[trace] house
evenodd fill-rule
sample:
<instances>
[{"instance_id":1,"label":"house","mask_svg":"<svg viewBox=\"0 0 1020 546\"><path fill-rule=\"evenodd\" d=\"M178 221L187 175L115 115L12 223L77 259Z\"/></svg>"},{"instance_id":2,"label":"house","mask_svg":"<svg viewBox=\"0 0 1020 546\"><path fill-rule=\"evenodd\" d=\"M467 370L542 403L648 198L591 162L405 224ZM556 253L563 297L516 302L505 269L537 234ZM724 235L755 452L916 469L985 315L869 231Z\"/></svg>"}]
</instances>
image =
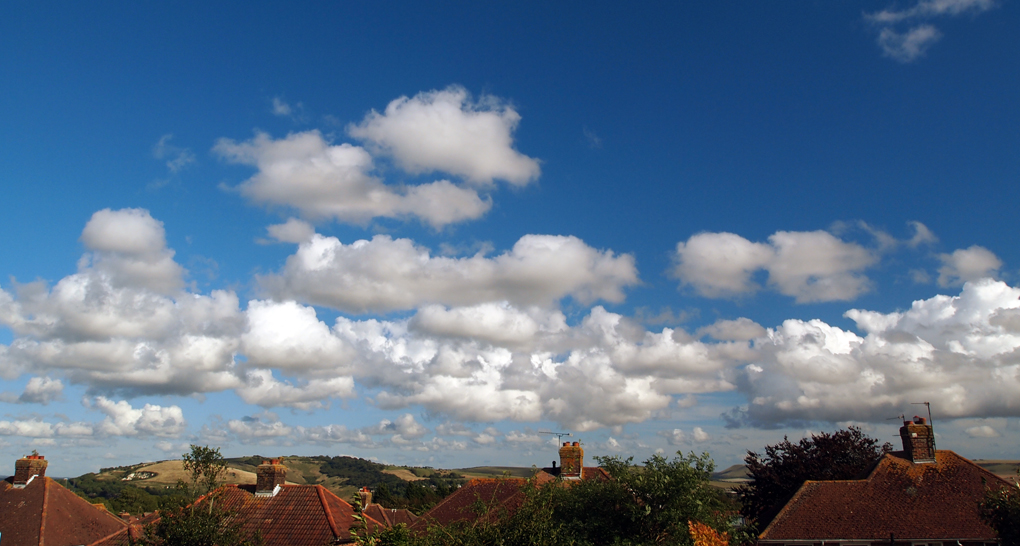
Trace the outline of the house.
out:
<instances>
[{"instance_id":1,"label":"house","mask_svg":"<svg viewBox=\"0 0 1020 546\"><path fill-rule=\"evenodd\" d=\"M347 502L320 485L302 485L286 483L287 468L279 458L262 462L256 469L257 482L253 485L225 485L195 501L196 505L205 505L210 502L233 515L245 535L254 536L257 531L261 536L264 546L319 546L354 542L350 530L358 530L354 517L354 508ZM129 531L125 531L93 546L117 546L130 544ZM386 526L366 513L364 522L367 532L373 533Z\"/></svg>"},{"instance_id":2,"label":"house","mask_svg":"<svg viewBox=\"0 0 1020 546\"><path fill-rule=\"evenodd\" d=\"M806 481L759 537L758 545L779 545L926 546L989 546L997 544L996 533L981 520L978 506L988 488L1011 487L1009 483L951 451L935 449L933 428L924 418L915 417L913 421L905 421L900 430L904 451L884 454L863 479L830 481Z\"/></svg>"},{"instance_id":3,"label":"house","mask_svg":"<svg viewBox=\"0 0 1020 546\"><path fill-rule=\"evenodd\" d=\"M524 488L530 481L520 478L477 478L471 480L420 517L410 528L416 532L425 532L429 527L456 524L475 525L481 523L489 523L515 511L521 506L525 498ZM560 466L553 462L552 467L539 470L532 479L535 484L540 485L559 479L568 484L583 480L609 480L609 475L601 467L584 467L583 462L584 451L579 442L564 442L559 450Z\"/></svg>"},{"instance_id":4,"label":"house","mask_svg":"<svg viewBox=\"0 0 1020 546\"><path fill-rule=\"evenodd\" d=\"M15 461L15 475L0 482L0 542L5 546L68 546L90 544L127 530L128 526L124 521L101 508L96 507L45 475L48 464L43 455L30 455Z\"/></svg>"},{"instance_id":5,"label":"house","mask_svg":"<svg viewBox=\"0 0 1020 546\"><path fill-rule=\"evenodd\" d=\"M363 513L367 516L382 524L386 527L391 527L395 525L402 524L409 526L413 524L419 517L407 509L387 509L378 504L372 502L372 494L367 487L363 487L358 493L360 498Z\"/></svg>"}]
</instances>

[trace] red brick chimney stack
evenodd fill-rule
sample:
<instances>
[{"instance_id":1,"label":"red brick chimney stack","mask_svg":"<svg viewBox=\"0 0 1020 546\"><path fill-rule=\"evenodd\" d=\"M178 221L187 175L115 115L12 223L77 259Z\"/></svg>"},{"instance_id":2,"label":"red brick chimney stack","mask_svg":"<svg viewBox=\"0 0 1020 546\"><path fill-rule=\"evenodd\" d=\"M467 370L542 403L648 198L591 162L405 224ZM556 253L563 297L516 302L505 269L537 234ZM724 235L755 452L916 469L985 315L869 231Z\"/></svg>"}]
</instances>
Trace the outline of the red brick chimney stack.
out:
<instances>
[{"instance_id":1,"label":"red brick chimney stack","mask_svg":"<svg viewBox=\"0 0 1020 546\"><path fill-rule=\"evenodd\" d=\"M579 442L563 442L562 446L559 450L561 468L559 475L565 479L580 479L582 475L584 451Z\"/></svg>"},{"instance_id":2,"label":"red brick chimney stack","mask_svg":"<svg viewBox=\"0 0 1020 546\"><path fill-rule=\"evenodd\" d=\"M904 451L908 458L915 463L935 463L935 446L933 428L923 417L915 416L912 421L906 419L900 430L900 434L903 444Z\"/></svg>"},{"instance_id":3,"label":"red brick chimney stack","mask_svg":"<svg viewBox=\"0 0 1020 546\"><path fill-rule=\"evenodd\" d=\"M23 488L35 478L45 478L45 473L48 463L42 455L28 455L16 461L15 467L14 486L17 488Z\"/></svg>"},{"instance_id":4,"label":"red brick chimney stack","mask_svg":"<svg viewBox=\"0 0 1020 546\"><path fill-rule=\"evenodd\" d=\"M264 461L257 468L256 496L274 496L278 491L278 487L282 487L286 481L286 467L282 464L281 459L273 459L268 461Z\"/></svg>"},{"instance_id":5,"label":"red brick chimney stack","mask_svg":"<svg viewBox=\"0 0 1020 546\"><path fill-rule=\"evenodd\" d=\"M366 510L371 504L372 498L372 494L370 490L366 487L362 487L358 492L360 497L362 510Z\"/></svg>"}]
</instances>

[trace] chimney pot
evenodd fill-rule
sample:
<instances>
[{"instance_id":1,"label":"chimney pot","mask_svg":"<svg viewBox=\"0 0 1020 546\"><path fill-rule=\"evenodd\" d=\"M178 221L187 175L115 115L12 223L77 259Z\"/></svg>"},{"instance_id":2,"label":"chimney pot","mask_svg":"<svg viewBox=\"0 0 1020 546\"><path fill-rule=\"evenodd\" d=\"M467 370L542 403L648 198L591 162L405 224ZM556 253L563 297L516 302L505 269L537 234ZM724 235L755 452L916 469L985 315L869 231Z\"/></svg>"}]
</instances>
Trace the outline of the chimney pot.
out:
<instances>
[{"instance_id":1,"label":"chimney pot","mask_svg":"<svg viewBox=\"0 0 1020 546\"><path fill-rule=\"evenodd\" d=\"M281 464L281 459L273 459L268 461L264 461L257 468L256 496L274 496L285 483L287 470L285 465Z\"/></svg>"},{"instance_id":2,"label":"chimney pot","mask_svg":"<svg viewBox=\"0 0 1020 546\"><path fill-rule=\"evenodd\" d=\"M935 462L936 456L933 429L931 425L926 423L926 419L916 416L913 421L906 421L900 431L904 452L911 461L917 463L928 463Z\"/></svg>"},{"instance_id":3,"label":"chimney pot","mask_svg":"<svg viewBox=\"0 0 1020 546\"><path fill-rule=\"evenodd\" d=\"M582 476L583 462L583 449L578 442L565 442L559 451L560 459L560 470L559 475L566 479L578 479Z\"/></svg>"},{"instance_id":4,"label":"chimney pot","mask_svg":"<svg viewBox=\"0 0 1020 546\"><path fill-rule=\"evenodd\" d=\"M35 478L44 478L48 463L42 455L28 455L16 461L15 466L14 486L20 488L24 487Z\"/></svg>"}]
</instances>

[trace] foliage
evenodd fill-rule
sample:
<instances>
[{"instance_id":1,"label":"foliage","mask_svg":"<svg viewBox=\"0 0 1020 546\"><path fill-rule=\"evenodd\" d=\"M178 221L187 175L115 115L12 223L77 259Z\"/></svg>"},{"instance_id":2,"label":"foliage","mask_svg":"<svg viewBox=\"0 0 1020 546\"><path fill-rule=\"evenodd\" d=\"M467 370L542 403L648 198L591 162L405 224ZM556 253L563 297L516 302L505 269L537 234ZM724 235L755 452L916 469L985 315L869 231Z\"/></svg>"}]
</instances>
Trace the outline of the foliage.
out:
<instances>
[{"instance_id":1,"label":"foliage","mask_svg":"<svg viewBox=\"0 0 1020 546\"><path fill-rule=\"evenodd\" d=\"M242 521L238 520L233 513L224 510L216 505L218 494L216 490L226 469L226 464L219 449L206 446L191 445L191 452L182 456L184 469L191 473L191 487L179 480L175 495L168 497L160 504L160 519L146 527L144 537L139 544L143 546L255 546L261 543L259 535L249 539L242 530ZM200 492L206 496L196 502Z\"/></svg>"},{"instance_id":2,"label":"foliage","mask_svg":"<svg viewBox=\"0 0 1020 546\"><path fill-rule=\"evenodd\" d=\"M780 444L766 446L764 455L749 451L745 459L751 481L737 489L743 506L740 512L760 530L766 527L806 480L842 480L855 478L872 466L882 454L891 451L892 447L889 443L879 446L878 440L868 437L856 426L830 434L823 433L802 439L797 443L791 443L786 436Z\"/></svg>"},{"instance_id":3,"label":"foliage","mask_svg":"<svg viewBox=\"0 0 1020 546\"><path fill-rule=\"evenodd\" d=\"M127 512L133 514L151 512L157 509L162 498L176 494L177 490L160 487L141 487L125 483L119 480L98 480L95 473L88 473L81 476L67 480L68 488L91 503L102 502L113 513Z\"/></svg>"},{"instance_id":4,"label":"foliage","mask_svg":"<svg viewBox=\"0 0 1020 546\"><path fill-rule=\"evenodd\" d=\"M700 522L705 528L724 533L728 531L728 507L718 491L708 485L713 464L708 454L683 456L679 454L672 459L657 455L646 461L644 467L633 467L631 460L611 457L598 460L614 479L571 482L558 480L540 486L530 483L522 489L523 498L516 509L508 510L504 507L490 507L481 502L474 508L483 516L468 524L432 528L419 536L399 526L374 535L380 546L458 546L498 544L505 546L572 545L582 546L621 545L693 545L689 522ZM486 510L501 510L496 514L487 514Z\"/></svg>"},{"instance_id":5,"label":"foliage","mask_svg":"<svg viewBox=\"0 0 1020 546\"><path fill-rule=\"evenodd\" d=\"M183 464L183 469L191 474L191 481L193 490L196 496L210 492L220 485L227 468L226 463L218 448L213 449L207 446L200 446L192 444L190 447L191 451L182 456Z\"/></svg>"},{"instance_id":6,"label":"foliage","mask_svg":"<svg viewBox=\"0 0 1020 546\"><path fill-rule=\"evenodd\" d=\"M979 506L982 519L997 532L1001 546L1020 546L1020 484L1015 487L987 491L985 497ZM1020 469L1018 469L1018 477L1020 477Z\"/></svg>"},{"instance_id":7,"label":"foliage","mask_svg":"<svg viewBox=\"0 0 1020 546\"><path fill-rule=\"evenodd\" d=\"M138 542L142 546L259 546L262 542L259 536L248 538L242 530L241 522L234 519L234 515L215 506L215 494L206 498L206 503L199 505L185 505L179 500L183 497L175 497L173 501L164 504L160 511L160 520L146 527L144 537Z\"/></svg>"}]
</instances>

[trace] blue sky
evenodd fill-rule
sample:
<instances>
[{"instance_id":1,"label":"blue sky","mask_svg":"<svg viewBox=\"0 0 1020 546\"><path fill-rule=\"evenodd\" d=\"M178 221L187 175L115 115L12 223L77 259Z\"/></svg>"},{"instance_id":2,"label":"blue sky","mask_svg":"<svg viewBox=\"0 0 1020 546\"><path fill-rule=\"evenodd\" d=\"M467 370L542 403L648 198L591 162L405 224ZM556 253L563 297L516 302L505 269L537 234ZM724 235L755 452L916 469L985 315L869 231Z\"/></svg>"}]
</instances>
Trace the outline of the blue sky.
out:
<instances>
[{"instance_id":1,"label":"blue sky","mask_svg":"<svg viewBox=\"0 0 1020 546\"><path fill-rule=\"evenodd\" d=\"M1020 432L1020 295L1015 234L1020 152L1018 6L1007 0L919 0L898 2L591 3L335 3L15 4L0 24L0 234L0 453L9 460L35 449L52 460L55 475L76 475L102 466L176 457L192 442L220 446L227 455L350 454L394 463L445 466L548 464L556 454L543 430L572 430L592 455L708 450L722 467L783 438L854 424L895 445L895 418L931 401L940 446L973 458L1015 458Z\"/></svg>"}]
</instances>

